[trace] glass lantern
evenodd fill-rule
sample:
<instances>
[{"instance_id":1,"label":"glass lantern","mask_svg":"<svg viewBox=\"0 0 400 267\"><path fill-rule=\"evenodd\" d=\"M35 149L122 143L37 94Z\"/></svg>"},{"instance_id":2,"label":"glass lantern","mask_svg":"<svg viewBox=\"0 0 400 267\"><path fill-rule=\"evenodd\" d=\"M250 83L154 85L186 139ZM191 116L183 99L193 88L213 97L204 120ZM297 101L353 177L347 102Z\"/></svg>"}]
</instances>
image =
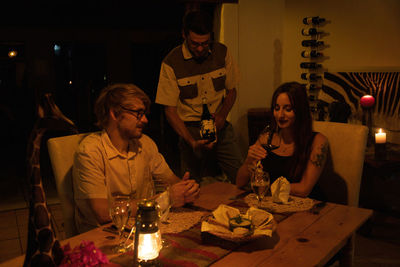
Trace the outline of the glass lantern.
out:
<instances>
[{"instance_id":1,"label":"glass lantern","mask_svg":"<svg viewBox=\"0 0 400 267\"><path fill-rule=\"evenodd\" d=\"M160 266L158 259L159 253L162 247L162 240L160 231L158 227L159 220L158 211L154 200L144 200L138 203L135 226L136 226L134 248L134 262L135 266Z\"/></svg>"}]
</instances>

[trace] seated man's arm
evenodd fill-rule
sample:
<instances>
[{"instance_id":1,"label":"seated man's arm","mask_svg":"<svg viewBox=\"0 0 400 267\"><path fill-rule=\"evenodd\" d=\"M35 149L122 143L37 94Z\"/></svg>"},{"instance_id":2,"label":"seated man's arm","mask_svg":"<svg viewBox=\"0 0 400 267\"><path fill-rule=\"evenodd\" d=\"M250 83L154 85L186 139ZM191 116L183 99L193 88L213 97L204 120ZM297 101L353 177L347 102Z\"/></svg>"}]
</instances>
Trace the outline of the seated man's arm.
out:
<instances>
[{"instance_id":1,"label":"seated man's arm","mask_svg":"<svg viewBox=\"0 0 400 267\"><path fill-rule=\"evenodd\" d=\"M99 224L103 224L111 221L108 210L107 190L105 181L104 162L102 158L101 152L94 149L79 148L75 157L73 168L73 180L75 204L76 204L79 211L76 215L80 217L80 222L90 225L94 227Z\"/></svg>"},{"instance_id":2,"label":"seated man's arm","mask_svg":"<svg viewBox=\"0 0 400 267\"><path fill-rule=\"evenodd\" d=\"M108 200L106 199L98 198L94 198L92 199L86 199L87 203L92 210L95 216L95 217L99 224L104 224L110 222L111 220L109 213L108 206Z\"/></svg>"}]
</instances>

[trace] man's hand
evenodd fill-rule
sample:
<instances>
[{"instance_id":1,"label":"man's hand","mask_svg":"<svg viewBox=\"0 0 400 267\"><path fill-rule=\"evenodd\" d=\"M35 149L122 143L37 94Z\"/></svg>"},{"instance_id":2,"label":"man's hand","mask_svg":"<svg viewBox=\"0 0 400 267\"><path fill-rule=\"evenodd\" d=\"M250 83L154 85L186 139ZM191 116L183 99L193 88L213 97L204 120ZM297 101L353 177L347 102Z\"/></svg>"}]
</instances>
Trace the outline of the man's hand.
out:
<instances>
[{"instance_id":1,"label":"man's hand","mask_svg":"<svg viewBox=\"0 0 400 267\"><path fill-rule=\"evenodd\" d=\"M180 207L184 205L186 203L194 201L198 196L200 191L199 185L193 180L189 180L189 172L186 172L183 177L181 181L171 186L171 196L173 204L172 206L175 207Z\"/></svg>"},{"instance_id":2,"label":"man's hand","mask_svg":"<svg viewBox=\"0 0 400 267\"><path fill-rule=\"evenodd\" d=\"M208 140L203 140L199 139L201 140L194 140L191 145L193 149L193 151L210 150L212 150L216 143L216 141L211 142Z\"/></svg>"},{"instance_id":3,"label":"man's hand","mask_svg":"<svg viewBox=\"0 0 400 267\"><path fill-rule=\"evenodd\" d=\"M199 197L200 189L200 187L198 183L197 183L193 180L189 180L190 175L189 172L185 172L184 176L183 176L182 180L190 181L194 181L193 182L184 195L185 201L187 203L192 202Z\"/></svg>"}]
</instances>

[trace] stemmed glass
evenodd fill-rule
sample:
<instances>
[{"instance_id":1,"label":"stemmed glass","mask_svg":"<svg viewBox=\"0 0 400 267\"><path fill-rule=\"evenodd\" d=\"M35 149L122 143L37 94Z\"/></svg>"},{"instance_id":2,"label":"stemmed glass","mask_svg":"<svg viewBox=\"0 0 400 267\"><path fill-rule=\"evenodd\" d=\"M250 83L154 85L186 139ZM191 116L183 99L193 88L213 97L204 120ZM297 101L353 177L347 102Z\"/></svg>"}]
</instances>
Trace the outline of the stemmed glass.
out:
<instances>
[{"instance_id":1,"label":"stemmed glass","mask_svg":"<svg viewBox=\"0 0 400 267\"><path fill-rule=\"evenodd\" d=\"M159 212L160 221L163 223L168 223L168 216L172 203L170 193L170 189L168 185L165 189L156 200L157 201L157 205Z\"/></svg>"},{"instance_id":2,"label":"stemmed glass","mask_svg":"<svg viewBox=\"0 0 400 267\"><path fill-rule=\"evenodd\" d=\"M173 203L171 196L171 192L169 184L162 181L155 181L155 190L157 194L159 194L156 200L160 221L162 223L168 224L168 216ZM162 237L162 241L163 247L166 247L170 244L167 240Z\"/></svg>"},{"instance_id":3,"label":"stemmed glass","mask_svg":"<svg viewBox=\"0 0 400 267\"><path fill-rule=\"evenodd\" d=\"M127 248L123 239L123 235L125 227L128 221L131 214L131 199L129 195L125 195L116 193L118 194L111 194L109 197L109 212L111 217L114 224L117 228L119 236L119 244L113 249L115 253L127 252Z\"/></svg>"},{"instance_id":4,"label":"stemmed glass","mask_svg":"<svg viewBox=\"0 0 400 267\"><path fill-rule=\"evenodd\" d=\"M258 138L260 142L263 147L268 153L275 149L279 148L281 140L279 138L279 142L277 145L273 145L272 142L273 135L275 131L270 124L267 124L265 128L261 131Z\"/></svg>"},{"instance_id":5,"label":"stemmed glass","mask_svg":"<svg viewBox=\"0 0 400 267\"><path fill-rule=\"evenodd\" d=\"M258 208L261 208L261 204L263 199L267 193L270 185L270 178L268 173L264 171L260 165L261 164L257 164L257 166L254 171L251 177L251 187L254 193L256 194L258 202Z\"/></svg>"}]
</instances>

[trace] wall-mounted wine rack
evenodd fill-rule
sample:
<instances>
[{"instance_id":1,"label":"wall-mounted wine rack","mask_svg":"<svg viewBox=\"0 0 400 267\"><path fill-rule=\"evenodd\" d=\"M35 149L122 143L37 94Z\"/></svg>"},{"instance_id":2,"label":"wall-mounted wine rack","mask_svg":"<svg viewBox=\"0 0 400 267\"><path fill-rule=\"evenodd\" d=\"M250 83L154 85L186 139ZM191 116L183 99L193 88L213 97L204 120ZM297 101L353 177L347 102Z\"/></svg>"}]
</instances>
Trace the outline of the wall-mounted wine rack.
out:
<instances>
[{"instance_id":1,"label":"wall-mounted wine rack","mask_svg":"<svg viewBox=\"0 0 400 267\"><path fill-rule=\"evenodd\" d=\"M324 55L322 51L325 47L325 43L321 40L324 35L324 33L321 28L323 27L326 21L325 19L317 16L303 18L303 28L301 32L302 36L309 38L304 40L301 43L303 50L300 55L305 59L299 64L302 71L301 75L301 79L306 81L306 86L310 104L311 111L314 119L317 120L322 120L325 115L325 111L324 108L318 100L318 95L319 91L322 87L323 81L323 75L322 62L324 59Z\"/></svg>"}]
</instances>

